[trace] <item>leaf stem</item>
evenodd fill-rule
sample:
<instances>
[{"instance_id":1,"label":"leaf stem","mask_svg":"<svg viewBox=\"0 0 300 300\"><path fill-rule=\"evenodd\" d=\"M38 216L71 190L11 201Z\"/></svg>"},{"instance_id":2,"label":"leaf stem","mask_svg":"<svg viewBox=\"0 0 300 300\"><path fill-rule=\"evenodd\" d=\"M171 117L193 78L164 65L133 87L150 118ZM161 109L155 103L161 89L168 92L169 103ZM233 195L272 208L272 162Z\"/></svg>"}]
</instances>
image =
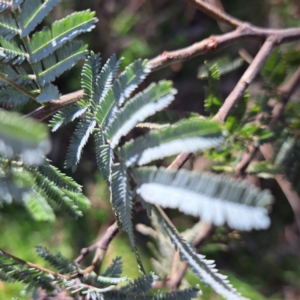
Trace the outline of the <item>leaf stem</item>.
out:
<instances>
[{"instance_id":1,"label":"leaf stem","mask_svg":"<svg viewBox=\"0 0 300 300\"><path fill-rule=\"evenodd\" d=\"M0 73L0 80L1 80L7 83L16 89L20 91L24 94L28 96L32 99L36 101L36 96L25 88L19 85L5 76L4 74Z\"/></svg>"}]
</instances>

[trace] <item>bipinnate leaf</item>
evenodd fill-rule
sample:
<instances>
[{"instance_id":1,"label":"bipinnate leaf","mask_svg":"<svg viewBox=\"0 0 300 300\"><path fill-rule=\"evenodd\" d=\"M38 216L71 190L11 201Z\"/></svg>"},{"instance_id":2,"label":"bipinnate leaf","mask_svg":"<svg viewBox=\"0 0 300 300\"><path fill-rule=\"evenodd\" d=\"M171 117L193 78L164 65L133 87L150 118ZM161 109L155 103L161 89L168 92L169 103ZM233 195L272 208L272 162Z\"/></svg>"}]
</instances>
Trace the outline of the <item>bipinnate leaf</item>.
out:
<instances>
[{"instance_id":1,"label":"bipinnate leaf","mask_svg":"<svg viewBox=\"0 0 300 300\"><path fill-rule=\"evenodd\" d=\"M0 48L0 60L1 60L5 63L12 61L12 64L21 64L24 60L28 58L28 55L23 48L24 47L18 47L16 43L12 41L8 41L1 37L0 40L1 47Z\"/></svg>"},{"instance_id":2,"label":"bipinnate leaf","mask_svg":"<svg viewBox=\"0 0 300 300\"><path fill-rule=\"evenodd\" d=\"M148 117L163 109L169 105L174 99L174 95L176 92L176 90L172 88L172 83L168 81L162 81L157 84L151 84L147 89L142 92L138 94L127 102L124 107L117 112L113 120L110 124L106 130L105 135L110 141L110 146L114 149L118 144L121 137L125 135L136 126L136 124L144 120Z\"/></svg>"},{"instance_id":3,"label":"bipinnate leaf","mask_svg":"<svg viewBox=\"0 0 300 300\"><path fill-rule=\"evenodd\" d=\"M94 54L92 51L91 54L85 61L81 74L81 85L84 90L84 99L87 101L91 101L92 98L95 91L96 82L99 75L101 64L101 58L100 54Z\"/></svg>"},{"instance_id":4,"label":"bipinnate leaf","mask_svg":"<svg viewBox=\"0 0 300 300\"><path fill-rule=\"evenodd\" d=\"M138 182L137 193L146 201L164 207L175 208L184 213L198 217L207 222L212 223L217 226L223 225L226 222L231 228L239 230L264 229L268 228L270 224L270 219L268 215L267 206L271 204L274 199L268 190L261 191L253 186L248 186L244 181L232 179L226 176L207 173L201 173L182 170L178 171L146 167L133 170L135 177Z\"/></svg>"},{"instance_id":5,"label":"bipinnate leaf","mask_svg":"<svg viewBox=\"0 0 300 300\"><path fill-rule=\"evenodd\" d=\"M118 61L115 54L108 59L102 68L100 73L98 77L95 79L97 79L93 96L91 99L92 101L93 110L96 111L97 107L101 103L111 87L112 87L113 81L114 80L119 68L122 58Z\"/></svg>"},{"instance_id":6,"label":"bipinnate leaf","mask_svg":"<svg viewBox=\"0 0 300 300\"><path fill-rule=\"evenodd\" d=\"M132 93L137 87L146 77L150 70L146 65L147 61L139 59L135 61L131 64L127 66L123 72L122 72L114 82L113 86L113 90L118 106L122 106L126 99L129 98Z\"/></svg>"},{"instance_id":7,"label":"bipinnate leaf","mask_svg":"<svg viewBox=\"0 0 300 300\"><path fill-rule=\"evenodd\" d=\"M190 268L204 283L208 285L216 292L221 295L226 299L231 300L246 300L246 298L242 297L241 294L236 291L229 282L224 275L220 274L216 268L214 261L210 260L206 260L204 255L197 254L192 248L190 244L185 241L177 232L175 228L169 223L161 212L161 211L154 207L153 209L163 227L174 245L179 252L183 260L187 263Z\"/></svg>"},{"instance_id":8,"label":"bipinnate leaf","mask_svg":"<svg viewBox=\"0 0 300 300\"><path fill-rule=\"evenodd\" d=\"M54 85L50 83L43 86L41 93L37 96L37 101L40 103L48 102L52 100L57 99L61 96L60 95L58 88Z\"/></svg>"},{"instance_id":9,"label":"bipinnate leaf","mask_svg":"<svg viewBox=\"0 0 300 300\"><path fill-rule=\"evenodd\" d=\"M139 268L139 269L144 275L145 273L143 266L136 247L134 234L133 230L132 219L132 193L127 172L126 168L123 164L117 163L112 166L111 183L110 190L111 188L111 202L117 218L118 218L121 224L121 229L127 232L129 237L130 242L132 249L135 253Z\"/></svg>"},{"instance_id":10,"label":"bipinnate leaf","mask_svg":"<svg viewBox=\"0 0 300 300\"><path fill-rule=\"evenodd\" d=\"M34 30L37 25L43 21L43 20L60 1L61 0L44 0L43 2L40 0L31 0L29 1L25 1L23 5L19 16L18 17L22 31L21 33L21 37L23 37L27 36Z\"/></svg>"},{"instance_id":11,"label":"bipinnate leaf","mask_svg":"<svg viewBox=\"0 0 300 300\"><path fill-rule=\"evenodd\" d=\"M72 41L58 49L55 53L50 55L46 58L41 61L44 67L44 70L40 70L37 73L38 78L38 82L43 85L50 82L55 80L55 78L59 76L69 69L71 69L79 60L84 59L87 53L87 45L84 45L80 42L76 41Z\"/></svg>"},{"instance_id":12,"label":"bipinnate leaf","mask_svg":"<svg viewBox=\"0 0 300 300\"><path fill-rule=\"evenodd\" d=\"M151 131L144 136L128 142L118 150L118 154L124 159L124 163L128 167L137 165L141 166L155 160L174 155L183 152L193 152L206 149L220 145L224 140L220 124L214 121L195 118L195 119L181 121L171 126L156 130Z\"/></svg>"},{"instance_id":13,"label":"bipinnate leaf","mask_svg":"<svg viewBox=\"0 0 300 300\"><path fill-rule=\"evenodd\" d=\"M51 31L49 28L45 28L41 31L34 34L30 42L31 58L30 58L32 62L37 62L51 54L65 43L70 41L80 34L89 31L93 29L97 20L98 19L94 18L95 13L89 10L79 12L75 12L72 14L61 20L57 21L52 24Z\"/></svg>"},{"instance_id":14,"label":"bipinnate leaf","mask_svg":"<svg viewBox=\"0 0 300 300\"><path fill-rule=\"evenodd\" d=\"M5 15L7 14L0 14L0 35L4 38L8 40L11 39L19 33L19 30L16 21L11 14Z\"/></svg>"},{"instance_id":15,"label":"bipinnate leaf","mask_svg":"<svg viewBox=\"0 0 300 300\"><path fill-rule=\"evenodd\" d=\"M86 112L87 108L86 106L81 106L77 104L73 104L68 106L54 115L52 119L50 121L48 126L52 127L52 132L54 132L60 128L60 127L64 126L79 117Z\"/></svg>"},{"instance_id":16,"label":"bipinnate leaf","mask_svg":"<svg viewBox=\"0 0 300 300\"><path fill-rule=\"evenodd\" d=\"M48 138L47 127L44 125L33 120L22 117L18 114L2 110L0 110L0 154L8 158L12 158L14 155L18 154L22 155L23 162L26 164L39 164L43 162L43 158L42 155L47 154L50 149L50 142Z\"/></svg>"},{"instance_id":17,"label":"bipinnate leaf","mask_svg":"<svg viewBox=\"0 0 300 300\"><path fill-rule=\"evenodd\" d=\"M31 215L34 220L39 221L49 221L51 222L55 220L55 215L53 210L47 201L42 195L37 193L36 191L30 190L31 191L26 194L25 194L22 200L23 200L24 205Z\"/></svg>"},{"instance_id":18,"label":"bipinnate leaf","mask_svg":"<svg viewBox=\"0 0 300 300\"><path fill-rule=\"evenodd\" d=\"M39 256L43 258L46 261L52 266L58 270L61 274L68 274L77 269L76 264L70 260L64 257L60 252L52 253L46 248L39 245L38 245L34 247Z\"/></svg>"},{"instance_id":19,"label":"bipinnate leaf","mask_svg":"<svg viewBox=\"0 0 300 300\"><path fill-rule=\"evenodd\" d=\"M68 149L65 165L66 168L71 168L74 172L78 163L81 157L82 150L86 143L94 128L96 124L96 122L89 117L87 117L79 122L73 135Z\"/></svg>"},{"instance_id":20,"label":"bipinnate leaf","mask_svg":"<svg viewBox=\"0 0 300 300\"><path fill-rule=\"evenodd\" d=\"M96 156L97 166L101 173L108 186L110 186L111 180L111 168L113 160L113 151L109 145L105 143L105 140L101 130L97 129L98 130L94 130L94 137L96 145Z\"/></svg>"},{"instance_id":21,"label":"bipinnate leaf","mask_svg":"<svg viewBox=\"0 0 300 300\"><path fill-rule=\"evenodd\" d=\"M4 106L5 107L9 107L13 106L13 107L17 106L21 106L27 104L30 99L29 96L26 95L20 91L10 86L9 86L1 88L0 91L0 105Z\"/></svg>"}]
</instances>

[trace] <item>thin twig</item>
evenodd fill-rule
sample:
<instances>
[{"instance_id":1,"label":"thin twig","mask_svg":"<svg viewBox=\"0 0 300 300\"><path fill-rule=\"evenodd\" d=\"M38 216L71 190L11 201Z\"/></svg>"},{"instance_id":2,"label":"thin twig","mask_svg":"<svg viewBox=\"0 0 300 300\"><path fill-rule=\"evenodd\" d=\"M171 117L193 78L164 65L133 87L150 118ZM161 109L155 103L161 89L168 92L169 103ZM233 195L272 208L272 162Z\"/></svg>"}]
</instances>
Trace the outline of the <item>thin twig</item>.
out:
<instances>
[{"instance_id":1,"label":"thin twig","mask_svg":"<svg viewBox=\"0 0 300 300\"><path fill-rule=\"evenodd\" d=\"M242 22L226 13L218 7L206 2L199 0L184 0L188 3L200 10L207 15L218 21L220 21L231 26L235 28L241 26Z\"/></svg>"},{"instance_id":2,"label":"thin twig","mask_svg":"<svg viewBox=\"0 0 300 300\"><path fill-rule=\"evenodd\" d=\"M52 100L45 105L47 106L41 107L26 115L26 117L30 117L35 119L41 121L51 116L57 112L70 105L75 103L79 100L83 98L84 90L80 90L75 92L61 96L60 98L56 100Z\"/></svg>"},{"instance_id":3,"label":"thin twig","mask_svg":"<svg viewBox=\"0 0 300 300\"><path fill-rule=\"evenodd\" d=\"M36 101L37 101L36 95L32 93L28 90L22 86L21 86L14 81L5 76L4 74L0 73L0 80L5 82L21 92L25 95L26 95L32 99Z\"/></svg>"},{"instance_id":4,"label":"thin twig","mask_svg":"<svg viewBox=\"0 0 300 300\"><path fill-rule=\"evenodd\" d=\"M62 274L55 272L54 272L50 270L37 265L26 261L15 256L1 249L0 248L0 253L1 253L7 257L12 259L23 265L25 265L31 268L37 269L38 270L44 273L46 273L62 279L68 279L68 277Z\"/></svg>"},{"instance_id":5,"label":"thin twig","mask_svg":"<svg viewBox=\"0 0 300 300\"><path fill-rule=\"evenodd\" d=\"M107 228L105 232L101 237L100 239L90 246L81 250L80 254L75 260L76 263L80 263L84 257L90 253L91 252L97 249L101 249L101 257L103 258L107 250L109 245L113 238L117 235L118 231L117 221L116 223L115 221L112 225Z\"/></svg>"},{"instance_id":6,"label":"thin twig","mask_svg":"<svg viewBox=\"0 0 300 300\"><path fill-rule=\"evenodd\" d=\"M267 58L268 58L274 47L275 43L274 37L270 36L265 42L259 51L256 56L247 69L233 90L229 95L222 106L214 117L214 119L222 123L225 121L233 107L237 104L239 99L243 96L243 94L249 85L257 75Z\"/></svg>"}]
</instances>

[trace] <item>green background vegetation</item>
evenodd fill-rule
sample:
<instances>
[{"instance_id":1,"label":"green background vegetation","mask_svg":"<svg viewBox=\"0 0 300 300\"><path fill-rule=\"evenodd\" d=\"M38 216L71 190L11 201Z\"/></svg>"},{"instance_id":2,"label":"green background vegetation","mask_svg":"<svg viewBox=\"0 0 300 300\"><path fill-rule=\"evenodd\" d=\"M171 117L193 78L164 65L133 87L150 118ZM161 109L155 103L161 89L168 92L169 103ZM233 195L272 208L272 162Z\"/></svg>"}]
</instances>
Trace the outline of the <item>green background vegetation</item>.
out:
<instances>
[{"instance_id":1,"label":"green background vegetation","mask_svg":"<svg viewBox=\"0 0 300 300\"><path fill-rule=\"evenodd\" d=\"M95 30L84 37L94 52L101 52L105 61L113 53L124 57L123 67L136 58L151 58L167 50L182 48L213 34L222 33L216 23L181 0L108 1L92 0L81 1L73 0L65 0L47 17L50 22L74 11L89 8L95 11L99 21ZM223 273L228 275L231 282L244 296L253 299L298 299L300 271L299 256L299 240L288 236L286 232L293 232L294 216L284 196L272 180L265 180L263 184L272 190L277 199L272 211L272 226L266 231L237 234L224 228L217 229L213 237L204 244L200 252L215 260ZM6 206L1 209L0 220L1 247L7 251L26 260L39 264L44 264L43 260L35 254L34 245L42 245L52 251L59 250L68 258L75 258L80 254L80 249L93 243L100 232L114 220L110 206L108 189L96 169L95 156L93 152L93 141L90 141L83 155L83 159L74 175L76 181L84 186L84 191L92 203L91 209L85 213L84 217L77 220L62 215L58 217L55 223L35 223L22 207L16 205ZM203 113L204 82L197 79L197 71L204 61L226 54L236 58L238 48L244 47L251 53L255 53L260 44L253 41L231 47L217 54L198 57L184 64L178 64L151 74L144 85L162 78L171 79L179 92L171 108L179 112L192 111ZM300 6L298 1L288 1L254 0L250 2L245 0L233 1L222 1L227 12L239 18L261 26L271 27L300 26ZM133 279L139 275L134 255L131 251L126 234L122 233L115 238L110 247L105 262L106 266L115 256L122 255L124 264L124 274ZM70 125L52 135L53 147L49 157L57 167L63 168L63 162L74 125ZM70 92L80 88L79 76L80 68L78 67L63 75L57 83L62 93ZM0 299L19 297L22 286L18 284L4 284L0 282ZM243 69L221 78L221 94L226 96L236 83ZM147 239L138 233L138 244L145 267L150 272L151 266L149 258L152 254L147 247ZM172 211L171 215L175 225L182 231L189 227L196 221ZM203 299L221 299L208 288L201 286L203 293ZM199 280L189 271L186 279L192 284L199 284ZM145 214L135 218L135 223L149 222ZM92 260L92 254L85 259L86 266ZM22 112L28 112L35 107L27 107Z\"/></svg>"}]
</instances>

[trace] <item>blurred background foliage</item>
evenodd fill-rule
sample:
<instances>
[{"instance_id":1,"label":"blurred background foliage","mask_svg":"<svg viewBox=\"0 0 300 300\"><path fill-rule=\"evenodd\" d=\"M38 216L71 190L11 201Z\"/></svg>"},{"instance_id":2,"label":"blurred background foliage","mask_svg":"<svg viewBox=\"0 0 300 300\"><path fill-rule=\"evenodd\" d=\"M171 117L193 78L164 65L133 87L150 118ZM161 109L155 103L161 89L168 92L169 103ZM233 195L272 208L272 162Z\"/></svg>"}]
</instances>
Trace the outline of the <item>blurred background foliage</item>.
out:
<instances>
[{"instance_id":1,"label":"blurred background foliage","mask_svg":"<svg viewBox=\"0 0 300 300\"><path fill-rule=\"evenodd\" d=\"M137 58L152 58L167 50L174 50L190 45L211 35L223 33L216 22L180 0L84 0L65 0L54 9L47 21L50 23L74 11L89 8L96 11L96 15L99 20L95 30L83 37L93 51L101 53L104 61L114 52L120 57L124 55L123 67ZM214 235L201 247L200 252L215 260L222 272L228 275L233 285L246 297L253 299L278 299L295 300L300 299L300 263L300 243L296 231L294 217L289 204L273 179L261 181L262 186L271 189L276 198L271 214L272 224L268 230L246 233L233 232L224 227L216 229ZM52 251L59 250L67 257L75 259L80 254L80 249L89 245L113 222L114 217L110 207L108 190L96 167L95 156L91 140L83 154L83 159L76 172L70 175L84 187L84 191L91 201L93 207L81 218L74 220L66 216L59 216L55 223L36 223L21 207L14 205L1 208L0 221L1 247L19 257L37 263L43 263L35 253L34 246L40 244ZM238 49L245 48L251 54L255 54L259 46L259 42L251 40L233 46L218 53L197 57L185 63L179 63L151 74L142 87L163 78L172 79L179 92L171 108L181 117L185 111L204 113L205 86L207 82L197 78L198 70L205 62L225 55L233 59L239 58ZM300 26L300 7L299 0L241 0L237 1L223 0L222 2L226 11L236 17L260 26L279 28L291 26ZM124 275L133 278L138 276L134 255L131 251L126 234L122 233L115 238L110 247L104 264L108 264L115 256L122 255L124 264ZM62 169L67 148L75 124L66 127L52 134L53 147L49 156L54 165ZM63 94L79 89L80 65L58 79L57 84ZM220 92L223 100L230 92L247 66L245 62L238 70L222 76ZM152 270L149 258L154 255L147 246L149 240L137 231L137 238L143 261L148 271ZM0 299L9 299L20 296L21 285L0 283ZM198 221L170 210L172 219L179 230L186 230ZM201 286L203 290L203 299L221 299L208 288ZM206 161L196 158L185 167L192 168L202 168ZM145 213L135 217L135 224L142 223L151 224ZM189 271L186 278L191 284L199 284L198 279ZM34 104L20 109L25 113L34 109ZM250 89L250 95L257 93L255 83ZM92 260L92 254L86 258L86 265ZM168 164L171 160L165 160L164 165Z\"/></svg>"}]
</instances>

